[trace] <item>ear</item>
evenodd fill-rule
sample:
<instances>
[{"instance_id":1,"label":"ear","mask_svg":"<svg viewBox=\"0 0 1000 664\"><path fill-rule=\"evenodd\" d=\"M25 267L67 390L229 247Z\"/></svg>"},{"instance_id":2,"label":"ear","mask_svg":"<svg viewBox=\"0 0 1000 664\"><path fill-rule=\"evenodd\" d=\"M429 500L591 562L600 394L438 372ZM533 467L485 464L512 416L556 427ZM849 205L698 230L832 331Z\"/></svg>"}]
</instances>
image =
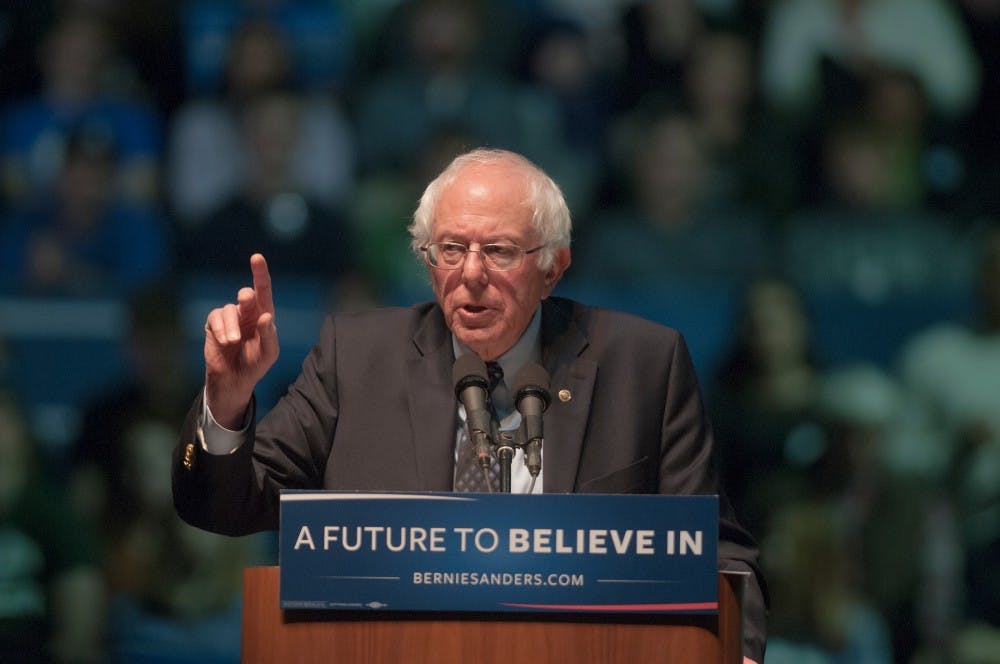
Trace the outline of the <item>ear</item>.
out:
<instances>
[{"instance_id":1,"label":"ear","mask_svg":"<svg viewBox=\"0 0 1000 664\"><path fill-rule=\"evenodd\" d=\"M571 253L568 247L557 249L555 253L552 264L545 274L544 279L545 288L544 297L549 295L571 263Z\"/></svg>"}]
</instances>

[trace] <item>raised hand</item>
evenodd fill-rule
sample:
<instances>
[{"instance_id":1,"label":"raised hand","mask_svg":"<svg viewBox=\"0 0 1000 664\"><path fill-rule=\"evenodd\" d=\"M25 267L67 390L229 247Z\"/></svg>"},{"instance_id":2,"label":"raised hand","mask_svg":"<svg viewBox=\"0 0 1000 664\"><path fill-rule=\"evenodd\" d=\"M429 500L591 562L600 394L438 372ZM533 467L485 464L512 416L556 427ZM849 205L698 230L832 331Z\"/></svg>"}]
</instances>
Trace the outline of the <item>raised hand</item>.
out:
<instances>
[{"instance_id":1,"label":"raised hand","mask_svg":"<svg viewBox=\"0 0 1000 664\"><path fill-rule=\"evenodd\" d=\"M206 399L213 416L220 425L232 429L240 428L256 384L278 359L279 351L270 276L266 261L261 254L253 254L250 259L254 286L239 289L237 301L212 310L207 317L204 353L206 368Z\"/></svg>"}]
</instances>

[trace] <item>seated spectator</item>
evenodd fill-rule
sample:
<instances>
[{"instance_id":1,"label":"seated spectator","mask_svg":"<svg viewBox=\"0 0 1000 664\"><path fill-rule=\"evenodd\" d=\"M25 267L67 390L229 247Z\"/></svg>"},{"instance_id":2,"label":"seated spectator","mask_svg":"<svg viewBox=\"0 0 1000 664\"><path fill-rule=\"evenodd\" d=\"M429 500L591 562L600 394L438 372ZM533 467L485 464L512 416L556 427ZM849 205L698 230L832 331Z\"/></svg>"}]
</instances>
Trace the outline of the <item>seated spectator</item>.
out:
<instances>
[{"instance_id":1,"label":"seated spectator","mask_svg":"<svg viewBox=\"0 0 1000 664\"><path fill-rule=\"evenodd\" d=\"M95 399L82 405L79 432L67 454L70 493L77 508L95 527L105 527L109 509L130 499L124 485L126 450L125 432L139 420L163 421L168 426L179 426L178 417L188 405L192 391L200 377L193 375L187 360L181 306L173 286L156 284L135 293L129 300L127 327L123 341L125 374L111 385L101 385L101 391Z\"/></svg>"},{"instance_id":2,"label":"seated spectator","mask_svg":"<svg viewBox=\"0 0 1000 664\"><path fill-rule=\"evenodd\" d=\"M557 108L550 98L519 83L501 67L491 66L484 53L491 41L514 40L515 34L494 33L485 21L491 3L460 0L417 0L401 7L405 13L404 45L407 56L400 66L376 73L372 81L361 90L355 116L364 173L413 172L414 162L437 133L451 127L461 127L472 139L472 145L487 145L521 152L546 169L556 172L565 159L564 134ZM485 40L486 31L498 39Z\"/></svg>"},{"instance_id":3,"label":"seated spectator","mask_svg":"<svg viewBox=\"0 0 1000 664\"><path fill-rule=\"evenodd\" d=\"M117 147L118 158L111 189L113 196L127 202L152 203L158 194L159 160L161 153L159 121L149 108L109 88L107 81L113 79L110 58L114 47L106 23L92 15L72 12L61 17L47 32L41 50L42 89L36 95L13 102L4 112L0 140L4 196L13 202L22 203L50 195L60 172L70 136L79 129L102 134Z\"/></svg>"},{"instance_id":4,"label":"seated spectator","mask_svg":"<svg viewBox=\"0 0 1000 664\"><path fill-rule=\"evenodd\" d=\"M287 47L289 85L307 92L341 90L352 74L353 28L347 14L349 4L324 0L189 0L183 3L181 40L186 54L185 71L189 94L196 95L205 94L220 87L220 83L226 76L227 54L244 26L249 23L265 23L280 34Z\"/></svg>"},{"instance_id":5,"label":"seated spectator","mask_svg":"<svg viewBox=\"0 0 1000 664\"><path fill-rule=\"evenodd\" d=\"M712 198L742 203L771 214L783 216L799 201L802 179L794 162L794 137L774 118L760 99L757 80L757 57L754 45L748 35L731 29L708 28L692 48L683 70L683 97L710 156L709 191Z\"/></svg>"},{"instance_id":6,"label":"seated spectator","mask_svg":"<svg viewBox=\"0 0 1000 664\"><path fill-rule=\"evenodd\" d=\"M276 90L263 93L248 103L240 118L241 139L247 150L248 176L241 188L226 202L192 227L185 229L181 238L179 257L184 268L202 272L244 272L246 257L255 252L265 253L275 273L319 277L330 281L348 273L351 267L353 241L339 211L329 208L317 201L295 181L293 166L296 146L301 138L303 105L301 97L291 92Z\"/></svg>"},{"instance_id":7,"label":"seated spectator","mask_svg":"<svg viewBox=\"0 0 1000 664\"><path fill-rule=\"evenodd\" d=\"M10 394L0 392L0 559L3 563L0 567L0 661L13 663L54 662L58 664L94 664L103 661L105 596L99 565L97 544L90 532L79 523L71 506L43 474L21 410Z\"/></svg>"},{"instance_id":8,"label":"seated spectator","mask_svg":"<svg viewBox=\"0 0 1000 664\"><path fill-rule=\"evenodd\" d=\"M341 205L352 185L355 159L353 141L347 120L330 97L307 91L295 85L287 42L274 24L263 21L252 21L244 24L233 34L218 94L195 97L179 109L169 129L166 187L169 205L183 225L191 225L222 205L244 187L250 175L248 167L249 149L240 128L240 118L249 102L259 95L278 89L302 90L299 115L299 128L292 151L289 177L295 188L317 202L330 207Z\"/></svg>"},{"instance_id":9,"label":"seated spectator","mask_svg":"<svg viewBox=\"0 0 1000 664\"><path fill-rule=\"evenodd\" d=\"M752 282L745 292L738 328L729 353L716 373L710 392L710 408L719 446L723 484L743 523L754 534L762 533L770 514L781 505L774 479L788 469L801 468L812 462L821 435L818 401L823 372L814 344L810 322L799 293L788 283L774 278Z\"/></svg>"},{"instance_id":10,"label":"seated spectator","mask_svg":"<svg viewBox=\"0 0 1000 664\"><path fill-rule=\"evenodd\" d=\"M773 516L768 534L762 541L762 555L772 601L766 664L801 664L805 662L820 664L890 664L893 660L886 625L865 596L853 583L856 561L847 548L847 539L835 509L823 502L790 503Z\"/></svg>"},{"instance_id":11,"label":"seated spectator","mask_svg":"<svg viewBox=\"0 0 1000 664\"><path fill-rule=\"evenodd\" d=\"M942 217L923 208L900 204L894 192L892 162L882 135L866 118L850 115L833 122L822 137L821 158L823 188L817 201L793 214L786 222L783 264L792 280L807 293L843 293L870 304L884 303L895 295L962 287L970 281L970 244Z\"/></svg>"},{"instance_id":12,"label":"seated spectator","mask_svg":"<svg viewBox=\"0 0 1000 664\"><path fill-rule=\"evenodd\" d=\"M123 433L122 500L110 504L107 513L107 580L111 597L109 616L109 649L113 661L139 664L155 653L155 661L162 664L237 663L240 659L242 569L260 557L262 541L257 538L228 538L216 536L186 525L174 514L170 484L170 464L175 435L171 424L141 418L132 422Z\"/></svg>"},{"instance_id":13,"label":"seated spectator","mask_svg":"<svg viewBox=\"0 0 1000 664\"><path fill-rule=\"evenodd\" d=\"M590 222L581 223L579 241L573 261L582 267L575 272L597 283L627 284L653 280L691 280L706 283L738 284L767 272L771 261L766 228L760 215L743 206L711 198L709 187L710 158L690 116L684 112L668 109L654 111L650 120L637 123L638 129L631 134L621 170L627 179L624 183L625 197L615 206L597 211Z\"/></svg>"},{"instance_id":14,"label":"seated spectator","mask_svg":"<svg viewBox=\"0 0 1000 664\"><path fill-rule=\"evenodd\" d=\"M848 546L857 557L856 584L885 621L893 646L893 661L909 662L918 649L929 643L948 643L961 613L961 541L947 493L923 481L895 472L889 461L889 443L895 434L903 403L903 389L889 373L867 363L853 363L830 371L824 378L818 401L824 429L824 445L807 478L813 492L819 492L835 501Z\"/></svg>"},{"instance_id":15,"label":"seated spectator","mask_svg":"<svg viewBox=\"0 0 1000 664\"><path fill-rule=\"evenodd\" d=\"M913 74L927 93L932 110L944 117L959 118L970 110L978 95L980 74L976 55L956 9L947 0L790 0L773 5L766 17L763 35L761 71L764 91L769 104L778 110L801 119L830 107L853 106L857 101L854 91L874 64L892 65Z\"/></svg>"},{"instance_id":16,"label":"seated spectator","mask_svg":"<svg viewBox=\"0 0 1000 664\"><path fill-rule=\"evenodd\" d=\"M108 142L103 134L94 134L85 130L70 135L53 195L13 210L0 231L0 281L9 289L24 293L73 294L90 294L103 291L128 292L164 275L170 266L170 242L161 218L150 208L122 202L114 196L115 173L120 157L116 146Z\"/></svg>"},{"instance_id":17,"label":"seated spectator","mask_svg":"<svg viewBox=\"0 0 1000 664\"><path fill-rule=\"evenodd\" d=\"M621 89L617 96L619 103L618 112L626 112L641 107L653 98L665 96L678 102L683 85L685 67L695 47L699 42L706 27L705 17L695 0L632 0L627 2L621 17L620 31L624 39L626 51L617 80L621 81Z\"/></svg>"},{"instance_id":18,"label":"seated spectator","mask_svg":"<svg viewBox=\"0 0 1000 664\"><path fill-rule=\"evenodd\" d=\"M893 447L891 461L898 470L912 475L933 486L946 488L952 496L962 532L965 555L967 605L966 616L970 620L1000 624L1000 588L996 581L995 567L1000 561L1000 527L995 517L1000 504L1000 418L996 395L1000 393L1000 230L993 228L985 236L977 286L977 318L970 322L944 322L916 334L901 350L899 361L901 377L908 395L906 415Z\"/></svg>"},{"instance_id":19,"label":"seated spectator","mask_svg":"<svg viewBox=\"0 0 1000 664\"><path fill-rule=\"evenodd\" d=\"M564 133L565 151L564 162L548 169L559 183L575 216L586 216L597 197L599 185L604 180L605 135L612 119L610 72L597 61L587 34L582 27L568 20L553 18L539 20L529 39L521 66L521 75L524 82L550 97L556 106Z\"/></svg>"}]
</instances>

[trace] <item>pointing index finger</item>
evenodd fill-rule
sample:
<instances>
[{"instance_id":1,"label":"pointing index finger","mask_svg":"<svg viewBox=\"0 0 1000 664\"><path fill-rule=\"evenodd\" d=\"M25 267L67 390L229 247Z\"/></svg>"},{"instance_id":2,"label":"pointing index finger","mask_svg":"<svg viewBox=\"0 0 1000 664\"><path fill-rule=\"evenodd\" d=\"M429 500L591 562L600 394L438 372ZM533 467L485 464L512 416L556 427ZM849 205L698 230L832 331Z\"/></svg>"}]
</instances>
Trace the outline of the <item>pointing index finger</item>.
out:
<instances>
[{"instance_id":1,"label":"pointing index finger","mask_svg":"<svg viewBox=\"0 0 1000 664\"><path fill-rule=\"evenodd\" d=\"M260 313L268 312L274 315L274 310L271 280L266 261L262 254L256 253L251 256L250 262L253 279L253 287L256 294L257 302Z\"/></svg>"}]
</instances>

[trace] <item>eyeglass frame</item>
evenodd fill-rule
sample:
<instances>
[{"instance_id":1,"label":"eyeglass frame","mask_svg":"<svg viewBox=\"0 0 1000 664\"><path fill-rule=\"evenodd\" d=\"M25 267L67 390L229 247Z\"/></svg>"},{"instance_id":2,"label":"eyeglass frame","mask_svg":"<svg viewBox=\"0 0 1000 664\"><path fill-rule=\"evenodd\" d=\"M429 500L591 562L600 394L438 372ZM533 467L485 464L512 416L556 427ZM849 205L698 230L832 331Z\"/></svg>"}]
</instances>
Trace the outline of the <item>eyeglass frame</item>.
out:
<instances>
[{"instance_id":1,"label":"eyeglass frame","mask_svg":"<svg viewBox=\"0 0 1000 664\"><path fill-rule=\"evenodd\" d=\"M428 266L442 270L450 271L462 268L470 253L479 253L484 267L490 271L499 272L505 272L514 270L521 266L526 255L535 253L547 247L549 243L544 243L530 249L526 249L514 243L492 243L480 244L480 249L476 250L465 244L451 241L440 241L426 243L420 249ZM520 253L520 257L516 264L506 268L497 268L490 265L490 259L487 259L483 253L483 249L492 246L497 246L517 249ZM464 251L461 260L453 266L431 263L430 250L431 245L452 245L463 247Z\"/></svg>"}]
</instances>

